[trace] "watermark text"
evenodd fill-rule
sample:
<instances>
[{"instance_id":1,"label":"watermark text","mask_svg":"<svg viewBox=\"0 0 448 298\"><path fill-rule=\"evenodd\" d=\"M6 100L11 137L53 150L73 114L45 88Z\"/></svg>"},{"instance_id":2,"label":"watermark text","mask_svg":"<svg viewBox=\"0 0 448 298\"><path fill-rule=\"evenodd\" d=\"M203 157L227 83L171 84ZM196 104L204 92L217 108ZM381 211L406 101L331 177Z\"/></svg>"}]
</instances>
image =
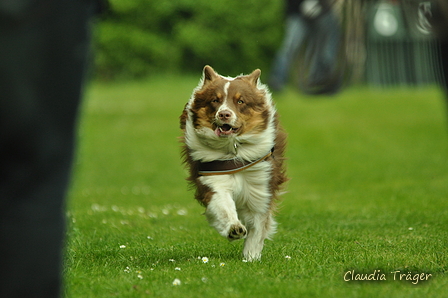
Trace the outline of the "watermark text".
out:
<instances>
[{"instance_id":1,"label":"watermark text","mask_svg":"<svg viewBox=\"0 0 448 298\"><path fill-rule=\"evenodd\" d=\"M402 281L409 282L415 285L419 284L421 282L430 280L434 276L430 273L422 272L399 271L401 270L386 271L384 272L378 269L370 272L359 272L355 270L349 270L344 273L343 278L344 282L350 282L355 281L359 282L378 281Z\"/></svg>"}]
</instances>

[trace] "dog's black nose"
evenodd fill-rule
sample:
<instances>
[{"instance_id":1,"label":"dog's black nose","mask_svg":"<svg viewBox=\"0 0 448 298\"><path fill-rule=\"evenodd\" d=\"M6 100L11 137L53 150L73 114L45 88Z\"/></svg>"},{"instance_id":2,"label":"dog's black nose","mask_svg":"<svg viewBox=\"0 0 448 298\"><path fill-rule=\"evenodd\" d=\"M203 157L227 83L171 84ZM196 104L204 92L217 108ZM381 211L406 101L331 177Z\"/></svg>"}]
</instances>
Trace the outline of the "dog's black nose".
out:
<instances>
[{"instance_id":1,"label":"dog's black nose","mask_svg":"<svg viewBox=\"0 0 448 298\"><path fill-rule=\"evenodd\" d=\"M230 111L228 110L222 110L224 111L220 111L218 116L220 120L228 120L232 115Z\"/></svg>"}]
</instances>

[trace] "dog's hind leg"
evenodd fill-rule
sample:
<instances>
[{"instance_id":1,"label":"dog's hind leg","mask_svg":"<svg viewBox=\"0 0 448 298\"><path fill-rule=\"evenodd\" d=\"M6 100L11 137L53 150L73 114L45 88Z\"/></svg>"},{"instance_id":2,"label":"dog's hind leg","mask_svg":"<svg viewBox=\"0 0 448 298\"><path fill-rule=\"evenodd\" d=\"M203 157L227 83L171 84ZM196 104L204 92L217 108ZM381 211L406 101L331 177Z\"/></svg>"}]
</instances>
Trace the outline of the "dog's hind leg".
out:
<instances>
[{"instance_id":1,"label":"dog's hind leg","mask_svg":"<svg viewBox=\"0 0 448 298\"><path fill-rule=\"evenodd\" d=\"M275 231L276 227L276 223L271 214L269 210L267 213L263 214L257 213L253 214L253 217L250 224L247 225L248 229L248 234L244 244L243 255L246 260L251 261L260 260L262 251L264 244L264 240L272 235Z\"/></svg>"},{"instance_id":2,"label":"dog's hind leg","mask_svg":"<svg viewBox=\"0 0 448 298\"><path fill-rule=\"evenodd\" d=\"M235 204L230 193L226 192L218 192L214 193L206 209L205 214L211 226L213 226L219 233L221 235L228 238L230 240L235 240L240 239L245 237L247 233L246 228L241 223L238 217L236 209Z\"/></svg>"}]
</instances>

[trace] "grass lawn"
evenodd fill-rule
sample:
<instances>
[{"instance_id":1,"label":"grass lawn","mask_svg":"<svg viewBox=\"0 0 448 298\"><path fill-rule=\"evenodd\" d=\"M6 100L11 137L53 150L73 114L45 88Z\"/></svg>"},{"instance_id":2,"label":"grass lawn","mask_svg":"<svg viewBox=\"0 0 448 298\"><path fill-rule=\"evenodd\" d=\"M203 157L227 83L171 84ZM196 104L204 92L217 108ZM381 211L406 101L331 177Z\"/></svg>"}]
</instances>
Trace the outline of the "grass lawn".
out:
<instances>
[{"instance_id":1,"label":"grass lawn","mask_svg":"<svg viewBox=\"0 0 448 298\"><path fill-rule=\"evenodd\" d=\"M180 162L178 117L198 81L197 77L164 77L141 82L106 84L94 83L88 90L80 121L78 154L68 204L68 233L65 267L66 297L334 297L446 297L448 289L448 128L442 94L438 88L374 90L363 87L353 87L334 97L309 97L297 93L292 89L274 96L284 126L289 133L288 172L291 179L277 217L279 228L273 241L266 241L261 262L249 263L241 261L242 241L229 243L207 224L202 207L194 200L185 180L186 173ZM378 280L384 274L385 281L353 281L357 274L374 274ZM431 274L428 281L407 281L406 277L415 278L417 273ZM181 285L172 285L177 278Z\"/></svg>"}]
</instances>

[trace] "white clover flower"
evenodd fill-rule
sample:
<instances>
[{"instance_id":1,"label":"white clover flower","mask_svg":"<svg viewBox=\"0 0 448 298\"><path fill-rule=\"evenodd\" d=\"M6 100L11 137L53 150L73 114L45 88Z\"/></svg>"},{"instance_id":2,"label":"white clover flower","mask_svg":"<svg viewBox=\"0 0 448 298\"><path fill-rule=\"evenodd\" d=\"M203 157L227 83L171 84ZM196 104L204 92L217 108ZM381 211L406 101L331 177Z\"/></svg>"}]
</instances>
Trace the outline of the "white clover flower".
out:
<instances>
[{"instance_id":1,"label":"white clover flower","mask_svg":"<svg viewBox=\"0 0 448 298\"><path fill-rule=\"evenodd\" d=\"M177 271L181 271L181 268L180 267L176 267L175 270Z\"/></svg>"},{"instance_id":2,"label":"white clover flower","mask_svg":"<svg viewBox=\"0 0 448 298\"><path fill-rule=\"evenodd\" d=\"M225 266L225 263L220 263L220 266L223 267Z\"/></svg>"},{"instance_id":3,"label":"white clover flower","mask_svg":"<svg viewBox=\"0 0 448 298\"><path fill-rule=\"evenodd\" d=\"M183 216L187 214L187 210L183 209L181 209L177 211L177 214Z\"/></svg>"},{"instance_id":4,"label":"white clover flower","mask_svg":"<svg viewBox=\"0 0 448 298\"><path fill-rule=\"evenodd\" d=\"M290 259L292 258L288 255L284 257L286 258L285 259L289 260Z\"/></svg>"},{"instance_id":5,"label":"white clover flower","mask_svg":"<svg viewBox=\"0 0 448 298\"><path fill-rule=\"evenodd\" d=\"M173 259L169 259L170 262L175 262L175 260Z\"/></svg>"},{"instance_id":6,"label":"white clover flower","mask_svg":"<svg viewBox=\"0 0 448 298\"><path fill-rule=\"evenodd\" d=\"M139 279L143 279L143 276L140 274L139 274L137 276Z\"/></svg>"},{"instance_id":7,"label":"white clover flower","mask_svg":"<svg viewBox=\"0 0 448 298\"><path fill-rule=\"evenodd\" d=\"M180 280L176 278L176 279L173 280L172 284L173 286L177 286L181 285L181 281Z\"/></svg>"},{"instance_id":8,"label":"white clover flower","mask_svg":"<svg viewBox=\"0 0 448 298\"><path fill-rule=\"evenodd\" d=\"M122 249L126 248L126 246L124 245L120 245L121 250Z\"/></svg>"},{"instance_id":9,"label":"white clover flower","mask_svg":"<svg viewBox=\"0 0 448 298\"><path fill-rule=\"evenodd\" d=\"M204 263L208 263L209 259L206 257L202 257L203 264Z\"/></svg>"},{"instance_id":10,"label":"white clover flower","mask_svg":"<svg viewBox=\"0 0 448 298\"><path fill-rule=\"evenodd\" d=\"M249 261L246 259L244 259L241 261L247 263Z\"/></svg>"},{"instance_id":11,"label":"white clover flower","mask_svg":"<svg viewBox=\"0 0 448 298\"><path fill-rule=\"evenodd\" d=\"M209 280L205 277L202 277L201 280L201 281L205 283Z\"/></svg>"}]
</instances>

